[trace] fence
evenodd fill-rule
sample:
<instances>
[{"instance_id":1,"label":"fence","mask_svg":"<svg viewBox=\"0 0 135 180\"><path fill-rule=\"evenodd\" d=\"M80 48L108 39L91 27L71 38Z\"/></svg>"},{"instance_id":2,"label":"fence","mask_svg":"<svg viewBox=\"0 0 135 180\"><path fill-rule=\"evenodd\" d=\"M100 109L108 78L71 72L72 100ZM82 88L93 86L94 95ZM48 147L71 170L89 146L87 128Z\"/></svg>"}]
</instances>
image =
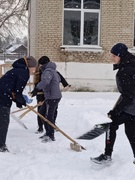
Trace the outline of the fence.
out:
<instances>
[{"instance_id":1,"label":"fence","mask_svg":"<svg viewBox=\"0 0 135 180\"><path fill-rule=\"evenodd\" d=\"M17 53L19 54L15 53L14 54L12 53L13 54L0 53L0 60L5 62L7 59L12 60L16 60L25 56L27 56L27 54L25 53Z\"/></svg>"}]
</instances>

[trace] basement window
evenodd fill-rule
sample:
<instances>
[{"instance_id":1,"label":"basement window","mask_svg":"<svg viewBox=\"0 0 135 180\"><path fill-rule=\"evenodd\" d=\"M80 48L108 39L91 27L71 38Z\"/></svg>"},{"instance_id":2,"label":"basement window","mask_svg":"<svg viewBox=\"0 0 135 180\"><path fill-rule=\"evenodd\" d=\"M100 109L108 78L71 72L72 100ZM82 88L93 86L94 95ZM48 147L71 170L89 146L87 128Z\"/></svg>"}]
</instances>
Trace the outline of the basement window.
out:
<instances>
[{"instance_id":1,"label":"basement window","mask_svg":"<svg viewBox=\"0 0 135 180\"><path fill-rule=\"evenodd\" d=\"M63 27L63 47L80 47L84 48L95 47L99 47L100 33L100 0L64 0L64 8Z\"/></svg>"}]
</instances>

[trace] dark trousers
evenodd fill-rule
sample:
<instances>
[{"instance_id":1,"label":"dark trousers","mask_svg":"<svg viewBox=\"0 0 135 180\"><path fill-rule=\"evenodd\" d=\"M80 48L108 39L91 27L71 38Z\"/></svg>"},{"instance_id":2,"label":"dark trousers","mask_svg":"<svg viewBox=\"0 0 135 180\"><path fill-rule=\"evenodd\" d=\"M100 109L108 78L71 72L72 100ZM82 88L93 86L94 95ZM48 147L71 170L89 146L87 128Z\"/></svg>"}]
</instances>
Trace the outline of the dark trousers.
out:
<instances>
[{"instance_id":1,"label":"dark trousers","mask_svg":"<svg viewBox=\"0 0 135 180\"><path fill-rule=\"evenodd\" d=\"M43 127L44 122L38 115L37 117L38 127L41 128ZM55 111L54 118L54 125L56 122L57 115L58 113L58 109L57 111L58 107L58 105ZM38 106L38 111L40 114L40 110L41 106ZM45 109L42 111L46 112L46 107L42 108ZM43 113L42 115L44 116Z\"/></svg>"},{"instance_id":2,"label":"dark trousers","mask_svg":"<svg viewBox=\"0 0 135 180\"><path fill-rule=\"evenodd\" d=\"M105 153L106 155L110 155L111 156L113 151L113 147L115 142L116 136L116 132L119 127L119 125L124 123L125 127L125 133L128 139L132 149L134 157L135 157L135 116L133 116L124 112L121 113L113 118L112 121L114 122L110 123L110 129L106 132L106 136L105 145L106 145L105 149Z\"/></svg>"},{"instance_id":3,"label":"dark trousers","mask_svg":"<svg viewBox=\"0 0 135 180\"><path fill-rule=\"evenodd\" d=\"M39 93L41 94L37 94L37 104L38 104L44 101L45 100L44 95L43 93ZM38 128L42 129L43 127L43 123L41 118L37 115ZM42 107L40 106L38 106L37 110L39 113L39 109Z\"/></svg>"},{"instance_id":4,"label":"dark trousers","mask_svg":"<svg viewBox=\"0 0 135 180\"><path fill-rule=\"evenodd\" d=\"M39 128L43 128L43 123L42 119L38 116L37 115L38 126ZM38 113L39 111L41 107L42 106L38 106Z\"/></svg>"},{"instance_id":5,"label":"dark trousers","mask_svg":"<svg viewBox=\"0 0 135 180\"><path fill-rule=\"evenodd\" d=\"M61 99L47 99L49 100L45 100L39 111L39 113L45 117L47 119L54 124L55 124L56 115L57 107L58 109L58 104L60 100ZM49 124L44 121L43 122L45 127L46 133L49 137L50 136L54 135L54 128L49 125Z\"/></svg>"},{"instance_id":6,"label":"dark trousers","mask_svg":"<svg viewBox=\"0 0 135 180\"><path fill-rule=\"evenodd\" d=\"M7 145L6 144L6 139L8 130L9 122L10 121L9 118L10 112L10 108L8 107L3 107L0 103L0 147Z\"/></svg>"}]
</instances>

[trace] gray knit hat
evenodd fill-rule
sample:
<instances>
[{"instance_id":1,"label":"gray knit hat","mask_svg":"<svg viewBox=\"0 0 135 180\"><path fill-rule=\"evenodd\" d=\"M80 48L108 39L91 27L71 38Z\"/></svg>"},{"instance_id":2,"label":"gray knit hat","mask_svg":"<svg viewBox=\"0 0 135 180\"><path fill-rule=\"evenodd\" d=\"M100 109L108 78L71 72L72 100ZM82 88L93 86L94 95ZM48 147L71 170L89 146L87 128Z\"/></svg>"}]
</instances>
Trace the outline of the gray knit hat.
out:
<instances>
[{"instance_id":1,"label":"gray knit hat","mask_svg":"<svg viewBox=\"0 0 135 180\"><path fill-rule=\"evenodd\" d=\"M30 57L26 57L28 63L28 67L37 67L38 64L36 60L33 56L28 56Z\"/></svg>"}]
</instances>

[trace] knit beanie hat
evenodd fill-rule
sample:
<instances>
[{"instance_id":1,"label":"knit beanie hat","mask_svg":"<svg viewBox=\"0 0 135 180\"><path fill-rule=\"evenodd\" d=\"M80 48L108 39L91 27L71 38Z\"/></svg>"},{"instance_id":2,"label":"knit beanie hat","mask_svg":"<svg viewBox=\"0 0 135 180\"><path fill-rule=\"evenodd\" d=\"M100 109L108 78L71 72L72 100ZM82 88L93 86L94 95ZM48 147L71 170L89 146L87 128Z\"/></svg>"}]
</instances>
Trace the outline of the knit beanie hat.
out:
<instances>
[{"instance_id":1,"label":"knit beanie hat","mask_svg":"<svg viewBox=\"0 0 135 180\"><path fill-rule=\"evenodd\" d=\"M123 55L126 54L128 50L128 48L125 44L121 43L118 43L112 47L111 52L113 54L117 56L121 57L125 56Z\"/></svg>"},{"instance_id":2,"label":"knit beanie hat","mask_svg":"<svg viewBox=\"0 0 135 180\"><path fill-rule=\"evenodd\" d=\"M28 63L28 67L37 67L37 63L38 64L36 60L33 56L28 56L30 57L26 57L26 59Z\"/></svg>"},{"instance_id":3,"label":"knit beanie hat","mask_svg":"<svg viewBox=\"0 0 135 180\"><path fill-rule=\"evenodd\" d=\"M43 65L48 63L49 61L50 63L50 59L46 56L42 56L38 61L39 64Z\"/></svg>"}]
</instances>

